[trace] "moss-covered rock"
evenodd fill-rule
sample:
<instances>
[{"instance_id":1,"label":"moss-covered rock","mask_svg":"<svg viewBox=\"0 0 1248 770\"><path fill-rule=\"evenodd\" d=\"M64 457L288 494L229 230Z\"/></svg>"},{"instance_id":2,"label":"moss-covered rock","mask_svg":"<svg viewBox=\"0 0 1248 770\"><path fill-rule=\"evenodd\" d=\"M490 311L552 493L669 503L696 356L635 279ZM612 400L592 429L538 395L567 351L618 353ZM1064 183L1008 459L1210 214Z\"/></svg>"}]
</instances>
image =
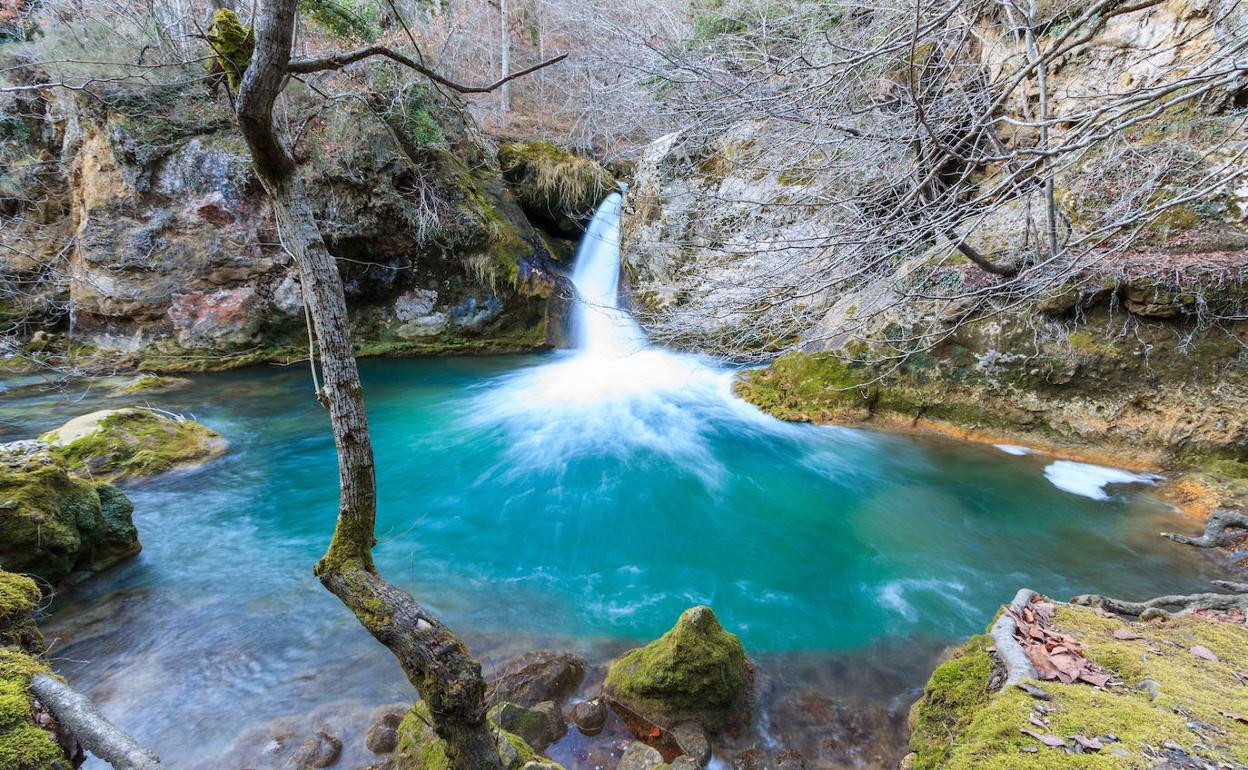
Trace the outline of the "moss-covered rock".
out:
<instances>
[{"instance_id":1,"label":"moss-covered rock","mask_svg":"<svg viewBox=\"0 0 1248 770\"><path fill-rule=\"evenodd\" d=\"M124 396L129 395L163 393L183 388L191 384L191 380L184 378L158 375L154 374L145 374L121 383L109 391L109 396Z\"/></svg>"},{"instance_id":2,"label":"moss-covered rock","mask_svg":"<svg viewBox=\"0 0 1248 770\"><path fill-rule=\"evenodd\" d=\"M123 408L98 411L75 418L59 428L39 438L53 447L52 451L65 459L73 471L101 481L114 481L122 478L145 476L174 468L201 464L225 452L226 442L218 433L194 421L140 408Z\"/></svg>"},{"instance_id":3,"label":"moss-covered rock","mask_svg":"<svg viewBox=\"0 0 1248 770\"><path fill-rule=\"evenodd\" d=\"M684 611L675 626L660 638L643 647L632 650L611 664L604 686L609 696L655 723L669 727L683 721L696 721L711 730L728 729L743 722L749 705L752 671L740 640L722 627L710 608L700 605Z\"/></svg>"},{"instance_id":4,"label":"moss-covered rock","mask_svg":"<svg viewBox=\"0 0 1248 770\"><path fill-rule=\"evenodd\" d=\"M0 446L0 529L5 535L0 541L0 565L11 571L33 574L54 584L76 570L100 571L138 552L141 548L131 516L133 506L123 493L109 485L76 478L70 474L66 461L39 442L17 442Z\"/></svg>"},{"instance_id":5,"label":"moss-covered rock","mask_svg":"<svg viewBox=\"0 0 1248 770\"><path fill-rule=\"evenodd\" d=\"M35 582L28 577L0 570L0 647L17 646L26 649L40 649L43 644L43 639L35 624L34 614L41 598L41 592Z\"/></svg>"},{"instance_id":6,"label":"moss-covered rock","mask_svg":"<svg viewBox=\"0 0 1248 770\"><path fill-rule=\"evenodd\" d=\"M414 705L401 722L398 730L399 738L398 747L393 759L393 770L450 770L445 743L434 731L428 707L423 701ZM540 756L521 738L500 728L494 721L492 710L490 720L503 765L506 770L521 770L531 765L547 767L551 770L564 770L561 766Z\"/></svg>"},{"instance_id":7,"label":"moss-covered rock","mask_svg":"<svg viewBox=\"0 0 1248 770\"><path fill-rule=\"evenodd\" d=\"M50 721L50 716L40 708L29 690L29 677L39 673L51 673L45 666L31 656L44 652L43 639L35 626L34 614L42 595L35 582L27 577L0 570L0 768L7 770L52 770L73 766L57 741L54 733L37 722L36 714Z\"/></svg>"},{"instance_id":8,"label":"moss-covered rock","mask_svg":"<svg viewBox=\"0 0 1248 770\"><path fill-rule=\"evenodd\" d=\"M544 139L526 142L504 144L499 150L498 157L504 177L513 188L522 206L527 214L555 234L564 237L577 237L597 206L617 185L613 175L595 161L575 155Z\"/></svg>"},{"instance_id":9,"label":"moss-covered rock","mask_svg":"<svg viewBox=\"0 0 1248 770\"><path fill-rule=\"evenodd\" d=\"M1102 617L1086 607L1058 604L1054 619L1055 630L1075 637L1091 660L1124 684L1101 690L1086 684L1041 683L1052 698L1037 719L1047 720L1047 730L1030 721L1040 702L1016 687L993 691L995 660L985 637L976 637L961 647L933 673L922 698L913 706L910 767L916 770L985 770L1007 767L1017 770L1049 770L1053 768L1150 768L1177 746L1202 766L1241 766L1248 762L1248 730L1231 715L1248 713L1248 692L1235 673L1248 667L1248 627L1193 615L1145 623ZM1072 735L1101 739L1107 748L1094 753L1071 754L1061 748L1047 748L1021 730L1053 734L1073 745ZM1189 651L1196 644L1210 649L1218 660L1212 662ZM1139 639L1119 640L1113 632L1128 625Z\"/></svg>"}]
</instances>

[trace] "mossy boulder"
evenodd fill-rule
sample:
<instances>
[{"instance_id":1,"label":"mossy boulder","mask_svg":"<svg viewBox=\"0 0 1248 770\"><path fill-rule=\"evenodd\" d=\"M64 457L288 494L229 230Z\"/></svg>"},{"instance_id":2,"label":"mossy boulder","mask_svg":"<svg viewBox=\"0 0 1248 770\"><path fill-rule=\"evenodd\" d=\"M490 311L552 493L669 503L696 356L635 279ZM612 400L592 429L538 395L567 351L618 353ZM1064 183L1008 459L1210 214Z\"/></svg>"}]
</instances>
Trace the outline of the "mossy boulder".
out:
<instances>
[{"instance_id":1,"label":"mossy boulder","mask_svg":"<svg viewBox=\"0 0 1248 770\"><path fill-rule=\"evenodd\" d=\"M115 481L123 478L147 476L174 468L201 464L225 452L226 442L220 434L194 421L143 408L123 408L98 411L75 418L59 428L39 437L52 447L52 451L64 458L74 472L102 481Z\"/></svg>"},{"instance_id":2,"label":"mossy boulder","mask_svg":"<svg viewBox=\"0 0 1248 770\"><path fill-rule=\"evenodd\" d=\"M1248 669L1248 627L1191 614L1153 622L1132 622L1116 617L1103 617L1089 608L1058 603L1053 621L1056 630L1076 638L1089 659L1123 684L1102 690L1087 684L1038 683L1053 699L1041 703L1019 688L994 689L1001 679L987 636L975 637L960 647L932 675L921 698L911 710L911 754L906 761L912 770L987 770L1006 767L1016 770L1047 770L1051 768L1142 769L1157 766L1158 757L1184 756L1191 767L1248 765L1248 729L1232 715L1248 713L1248 692L1236 673ZM1073 747L1075 735L1100 739L1105 749L1078 754L1044 746L1023 729L1057 736ZM1195 645L1213 651L1216 662L1190 652ZM1137 638L1118 639L1114 631L1129 628ZM1031 720L1034 714L1049 727L1041 729Z\"/></svg>"},{"instance_id":3,"label":"mossy boulder","mask_svg":"<svg viewBox=\"0 0 1248 770\"><path fill-rule=\"evenodd\" d=\"M141 547L132 519L132 505L122 492L106 484L92 482L72 476L64 459L39 442L29 441L0 445L0 533L0 565L11 571L31 574L55 584L74 571L99 571L139 552Z\"/></svg>"},{"instance_id":4,"label":"mossy boulder","mask_svg":"<svg viewBox=\"0 0 1248 770\"><path fill-rule=\"evenodd\" d=\"M34 624L34 615L42 595L35 582L27 577L0 570L0 768L7 770L50 770L75 766L58 743L55 732L41 725L36 719L54 724L38 704L29 689L30 678L35 674L51 672L32 656L44 652L44 641Z\"/></svg>"},{"instance_id":5,"label":"mossy boulder","mask_svg":"<svg viewBox=\"0 0 1248 770\"><path fill-rule=\"evenodd\" d=\"M109 396L122 396L140 394L164 393L183 388L191 384L190 380L185 378L146 374L121 383L109 391Z\"/></svg>"},{"instance_id":6,"label":"mossy boulder","mask_svg":"<svg viewBox=\"0 0 1248 770\"><path fill-rule=\"evenodd\" d=\"M403 719L398 728L398 747L392 761L393 770L450 770L445 743L434 731L428 706L422 701L414 705ZM493 710L489 718L502 763L506 770L564 770L561 766L539 755L519 736L502 729L493 721Z\"/></svg>"},{"instance_id":7,"label":"mossy boulder","mask_svg":"<svg viewBox=\"0 0 1248 770\"><path fill-rule=\"evenodd\" d=\"M710 607L698 606L685 611L672 629L648 645L631 651L611 664L605 683L605 691L611 698L653 722L669 728L680 722L694 721L713 731L729 729L742 724L748 714L752 684L752 671L739 638L724 630Z\"/></svg>"},{"instance_id":8,"label":"mossy boulder","mask_svg":"<svg viewBox=\"0 0 1248 770\"><path fill-rule=\"evenodd\" d=\"M545 140L503 144L499 151L498 159L505 179L512 187L525 213L550 232L558 236L572 238L578 237L599 203L618 186L612 174L595 161L575 155Z\"/></svg>"}]
</instances>

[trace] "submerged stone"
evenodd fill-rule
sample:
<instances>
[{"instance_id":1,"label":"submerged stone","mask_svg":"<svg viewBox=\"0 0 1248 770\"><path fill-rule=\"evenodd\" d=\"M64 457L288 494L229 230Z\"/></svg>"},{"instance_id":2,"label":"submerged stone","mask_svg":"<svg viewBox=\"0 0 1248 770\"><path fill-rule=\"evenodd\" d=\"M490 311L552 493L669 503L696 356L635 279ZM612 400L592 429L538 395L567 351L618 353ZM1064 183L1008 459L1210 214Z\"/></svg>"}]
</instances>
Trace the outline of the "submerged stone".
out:
<instances>
[{"instance_id":1,"label":"submerged stone","mask_svg":"<svg viewBox=\"0 0 1248 770\"><path fill-rule=\"evenodd\" d=\"M225 451L226 443L221 435L195 421L142 408L124 408L96 411L76 418L39 438L52 446L52 451L65 459L72 470L98 481L115 481L123 478L145 476L174 468L200 464L218 456Z\"/></svg>"},{"instance_id":2,"label":"submerged stone","mask_svg":"<svg viewBox=\"0 0 1248 770\"><path fill-rule=\"evenodd\" d=\"M95 483L71 476L66 461L39 442L16 442L0 446L0 533L0 564L12 571L29 573L55 584L75 570L99 571L139 552L141 547L132 519L132 505L124 493L106 484Z\"/></svg>"},{"instance_id":3,"label":"submerged stone","mask_svg":"<svg viewBox=\"0 0 1248 770\"><path fill-rule=\"evenodd\" d=\"M743 723L749 702L751 670L740 639L724 630L710 608L699 606L685 611L674 628L650 644L634 650L612 663L607 675L605 689L608 695L649 720L668 727L683 721L694 721L713 731L727 729Z\"/></svg>"}]
</instances>

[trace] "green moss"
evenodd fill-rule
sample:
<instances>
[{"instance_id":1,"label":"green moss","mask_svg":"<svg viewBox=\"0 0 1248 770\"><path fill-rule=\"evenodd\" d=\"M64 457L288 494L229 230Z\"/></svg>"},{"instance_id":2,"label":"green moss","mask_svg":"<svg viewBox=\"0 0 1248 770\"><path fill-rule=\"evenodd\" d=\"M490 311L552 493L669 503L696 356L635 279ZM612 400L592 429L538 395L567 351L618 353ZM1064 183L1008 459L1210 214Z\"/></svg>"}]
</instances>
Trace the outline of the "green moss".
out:
<instances>
[{"instance_id":1,"label":"green moss","mask_svg":"<svg viewBox=\"0 0 1248 770\"><path fill-rule=\"evenodd\" d=\"M405 716L398 729L399 741L393 760L394 770L449 770L449 762L444 741L434 733L429 707L422 701L414 705ZM495 742L500 745L500 757L506 770L519 770L526 762L537 760L547 764L554 770L564 770L561 766L541 757L520 737L499 728L491 718L490 723L494 732Z\"/></svg>"},{"instance_id":2,"label":"green moss","mask_svg":"<svg viewBox=\"0 0 1248 770\"><path fill-rule=\"evenodd\" d=\"M571 235L579 232L579 222L590 217L596 207L617 185L611 174L596 162L575 155L544 139L529 142L504 144L499 150L498 157L504 177L513 188L525 211L560 234Z\"/></svg>"},{"instance_id":3,"label":"green moss","mask_svg":"<svg viewBox=\"0 0 1248 770\"><path fill-rule=\"evenodd\" d=\"M232 9L220 8L214 12L207 36L212 51L212 55L207 65L211 73L224 73L231 89L237 92L241 83L242 76L250 63L255 44L254 29L242 25L236 13Z\"/></svg>"},{"instance_id":4,"label":"green moss","mask_svg":"<svg viewBox=\"0 0 1248 770\"><path fill-rule=\"evenodd\" d=\"M66 766L66 758L50 733L32 722L34 699L29 690L29 678L35 674L49 674L49 670L28 655L11 649L0 649L0 768L16 770L51 770Z\"/></svg>"},{"instance_id":5,"label":"green moss","mask_svg":"<svg viewBox=\"0 0 1248 770\"><path fill-rule=\"evenodd\" d=\"M781 419L798 420L826 420L845 410L862 411L870 406L876 392L864 384L866 371L834 355L814 355L793 351L782 356L765 369L747 371L738 378L735 389L739 396Z\"/></svg>"},{"instance_id":6,"label":"green moss","mask_svg":"<svg viewBox=\"0 0 1248 770\"><path fill-rule=\"evenodd\" d=\"M1037 728L1028 721L1038 702L1016 688L987 692L992 662L985 638L978 637L960 648L955 658L937 669L911 714L914 769L980 770L1004 767L1020 770L1142 768L1153 767L1153 756L1165 742L1174 744L1211 765L1241 765L1248 760L1248 731L1222 712L1246 713L1248 694L1234 673L1248 667L1248 628L1191 615L1153 623L1131 623L1120 618L1105 618L1084 607L1059 604L1053 621L1057 629L1078 639L1088 657L1125 684L1102 691L1085 684L1042 683L1052 697L1043 716L1051 723L1046 732L1066 739L1077 734L1090 737L1117 736L1115 747L1126 754L1106 750L1095 753L1073 754L1044 747L1020 730ZM1127 641L1114 639L1113 630L1129 625L1143 639ZM1191 646L1206 646L1220 659L1216 664L1189 653ZM1209 725L1199 737L1187 726L1194 721ZM1155 683L1155 699L1140 685L1146 679Z\"/></svg>"},{"instance_id":7,"label":"green moss","mask_svg":"<svg viewBox=\"0 0 1248 770\"><path fill-rule=\"evenodd\" d=\"M0 623L14 616L32 612L41 597L41 593L35 582L27 577L0 570Z\"/></svg>"},{"instance_id":8,"label":"green moss","mask_svg":"<svg viewBox=\"0 0 1248 770\"><path fill-rule=\"evenodd\" d=\"M187 419L175 419L147 409L127 408L115 410L104 410L79 417L56 430L46 434L40 438L54 446L53 450L67 461L72 471L88 473L97 480L112 481L125 477L146 476L176 467L202 462L219 454L225 443L220 435L205 426Z\"/></svg>"},{"instance_id":9,"label":"green moss","mask_svg":"<svg viewBox=\"0 0 1248 770\"><path fill-rule=\"evenodd\" d=\"M147 374L123 384L110 391L110 395L129 395L145 393L165 392L183 387L190 384L189 380L182 378Z\"/></svg>"},{"instance_id":10,"label":"green moss","mask_svg":"<svg viewBox=\"0 0 1248 770\"><path fill-rule=\"evenodd\" d=\"M650 719L669 726L687 719L697 720L712 730L728 727L735 721L748 693L748 665L742 644L736 636L724 630L709 607L694 607L684 612L675 626L660 638L643 647L633 650L611 664L604 687L608 694Z\"/></svg>"},{"instance_id":11,"label":"green moss","mask_svg":"<svg viewBox=\"0 0 1248 770\"><path fill-rule=\"evenodd\" d=\"M55 584L75 569L101 569L140 550L129 516L129 503L120 492L109 489L103 492L108 501L107 519L101 495L102 486L71 477L64 460L48 451L17 451L0 452L0 530L6 534L0 541L0 560L9 570L33 574Z\"/></svg>"},{"instance_id":12,"label":"green moss","mask_svg":"<svg viewBox=\"0 0 1248 770\"><path fill-rule=\"evenodd\" d=\"M375 3L357 0L301 0L299 7L301 11L307 14L324 29L337 36L362 42L372 42L380 36L380 8Z\"/></svg>"}]
</instances>

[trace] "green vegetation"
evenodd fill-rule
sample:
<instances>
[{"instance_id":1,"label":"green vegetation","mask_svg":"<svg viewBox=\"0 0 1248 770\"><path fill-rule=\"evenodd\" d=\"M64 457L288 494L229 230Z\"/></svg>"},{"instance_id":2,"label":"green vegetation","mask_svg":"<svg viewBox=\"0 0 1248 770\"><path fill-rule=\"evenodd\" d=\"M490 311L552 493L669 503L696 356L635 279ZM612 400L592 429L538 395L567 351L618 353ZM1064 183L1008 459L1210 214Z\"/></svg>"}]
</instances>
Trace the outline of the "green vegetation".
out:
<instances>
[{"instance_id":1,"label":"green vegetation","mask_svg":"<svg viewBox=\"0 0 1248 770\"><path fill-rule=\"evenodd\" d=\"M394 770L449 770L445 742L434 733L428 705L422 701L414 705L405 716L398 729L399 739L398 747L394 757ZM530 762L536 761L553 770L564 770L561 766L541 757L521 738L498 727L493 720L494 710L488 718L494 730L503 765L508 770L519 770Z\"/></svg>"},{"instance_id":2,"label":"green vegetation","mask_svg":"<svg viewBox=\"0 0 1248 770\"><path fill-rule=\"evenodd\" d=\"M995 663L985 636L971 639L933 673L922 698L911 711L913 770L987 770L1006 766L1020 770L1142 768L1153 767L1154 756L1167 742L1216 767L1221 763L1240 765L1248 761L1248 729L1228 714L1248 713L1248 694L1235 673L1248 667L1248 628L1193 615L1146 623L1101 617L1089 608L1059 604L1053 623L1058 631L1074 636L1090 659L1123 683L1101 690L1086 684L1041 683L1054 699L1044 704L1016 688L990 693L989 684ZM1075 754L1043 746L1021 729L1045 732L1063 738L1117 736L1103 751ZM1039 729L1029 719L1041 703L1049 728ZM1211 650L1219 660L1212 662L1189 652L1196 644ZM1127 625L1140 639L1119 640L1112 633ZM1202 724L1198 736L1188 724Z\"/></svg>"},{"instance_id":3,"label":"green vegetation","mask_svg":"<svg viewBox=\"0 0 1248 770\"><path fill-rule=\"evenodd\" d=\"M132 507L123 493L105 485L70 477L65 460L49 451L16 449L0 453L0 530L6 534L0 542L0 562L10 569L35 575L55 584L75 569L99 570L139 552L140 546L130 515Z\"/></svg>"},{"instance_id":4,"label":"green vegetation","mask_svg":"<svg viewBox=\"0 0 1248 770\"><path fill-rule=\"evenodd\" d=\"M211 74L220 73L224 74L231 89L236 93L241 83L242 76L250 63L255 44L255 34L252 28L243 26L236 13L228 8L220 8L215 10L206 36L214 54L207 65Z\"/></svg>"},{"instance_id":5,"label":"green vegetation","mask_svg":"<svg viewBox=\"0 0 1248 770\"><path fill-rule=\"evenodd\" d=\"M50 733L34 723L31 718L34 711L34 698L29 689L29 679L36 674L50 674L49 670L28 655L12 649L0 649L0 768L19 770L57 770L67 765L66 758Z\"/></svg>"},{"instance_id":6,"label":"green vegetation","mask_svg":"<svg viewBox=\"0 0 1248 770\"><path fill-rule=\"evenodd\" d=\"M300 0L300 10L308 15L323 28L330 33L340 37L361 42L373 42L380 36L380 9L375 3L366 1L340 0Z\"/></svg>"},{"instance_id":7,"label":"green vegetation","mask_svg":"<svg viewBox=\"0 0 1248 770\"><path fill-rule=\"evenodd\" d=\"M126 408L113 410L103 410L76 418L63 426L42 436L41 440L53 445L53 451L65 459L73 471L89 474L97 480L112 481L125 477L146 476L173 468L207 461L224 451L225 440L213 430L191 420L171 417L146 409Z\"/></svg>"},{"instance_id":8,"label":"green vegetation","mask_svg":"<svg viewBox=\"0 0 1248 770\"><path fill-rule=\"evenodd\" d=\"M611 664L604 686L608 694L649 719L670 726L685 720L697 721L710 729L721 729L731 726L738 717L748 696L749 668L741 641L734 635L724 630L710 608L700 606L684 611L675 626L660 638L643 647L633 650Z\"/></svg>"},{"instance_id":9,"label":"green vegetation","mask_svg":"<svg viewBox=\"0 0 1248 770\"><path fill-rule=\"evenodd\" d=\"M184 387L190 384L189 380L183 378L146 374L122 384L111 390L110 395L116 396L165 392Z\"/></svg>"},{"instance_id":10,"label":"green vegetation","mask_svg":"<svg viewBox=\"0 0 1248 770\"><path fill-rule=\"evenodd\" d=\"M441 127L431 112L435 106L428 88L424 84L414 83L405 88L401 97L390 105L386 117L394 122L408 141L417 147L424 148L445 143L446 137Z\"/></svg>"},{"instance_id":11,"label":"green vegetation","mask_svg":"<svg viewBox=\"0 0 1248 770\"><path fill-rule=\"evenodd\" d=\"M524 210L556 231L558 235L574 236L580 233L580 222L589 218L597 206L617 185L613 176L595 161L575 155L545 140L504 144L499 150L498 158L504 177L514 190Z\"/></svg>"},{"instance_id":12,"label":"green vegetation","mask_svg":"<svg viewBox=\"0 0 1248 770\"><path fill-rule=\"evenodd\" d=\"M860 415L870 406L874 395L865 384L867 369L862 369L833 354L815 355L792 351L778 358L767 368L743 372L735 386L737 395L783 420L830 420L851 411Z\"/></svg>"}]
</instances>

